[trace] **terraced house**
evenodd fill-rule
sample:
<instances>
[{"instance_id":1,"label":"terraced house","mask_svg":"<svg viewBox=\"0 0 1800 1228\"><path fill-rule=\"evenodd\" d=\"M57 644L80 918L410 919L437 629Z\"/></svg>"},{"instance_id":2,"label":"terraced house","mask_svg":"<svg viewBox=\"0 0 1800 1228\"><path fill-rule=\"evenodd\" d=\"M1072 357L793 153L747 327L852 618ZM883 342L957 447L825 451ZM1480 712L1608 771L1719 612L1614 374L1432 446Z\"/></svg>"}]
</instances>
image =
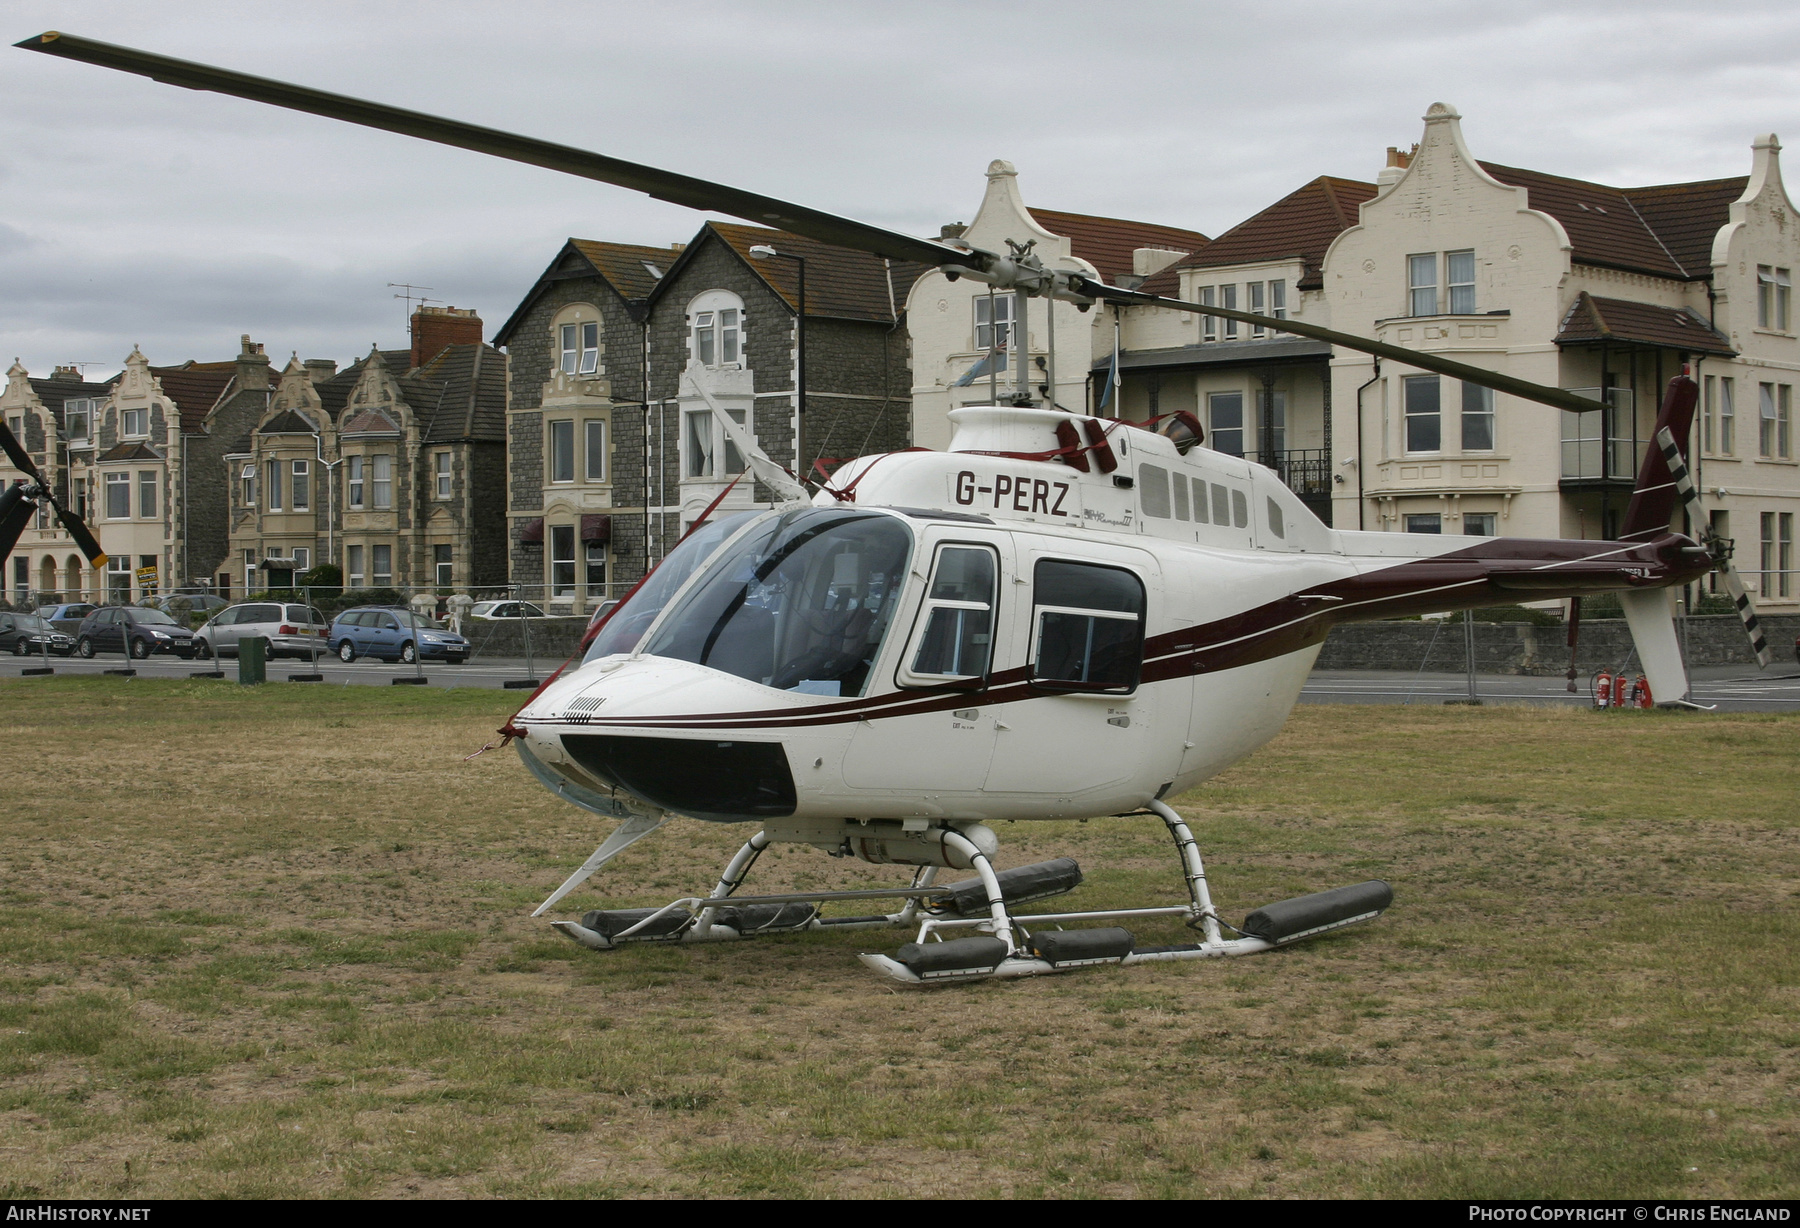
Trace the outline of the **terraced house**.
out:
<instances>
[{"instance_id":1,"label":"terraced house","mask_svg":"<svg viewBox=\"0 0 1800 1228\"><path fill-rule=\"evenodd\" d=\"M481 340L482 321L471 309L421 307L414 315L411 349L372 352L340 373L332 361L291 359L254 423L231 443L221 460L230 504L229 581L247 591L286 586L317 563L338 563L347 587L483 588L505 583L504 444L505 357Z\"/></svg>"},{"instance_id":2,"label":"terraced house","mask_svg":"<svg viewBox=\"0 0 1800 1228\"><path fill-rule=\"evenodd\" d=\"M769 498L743 471L742 458L721 417L746 430L773 458L799 472L812 470L814 460L903 447L910 441L907 395L909 379L901 304L919 270L774 230L709 222L688 244L657 248L569 239L494 339L509 352L508 471L512 578L528 595L564 612L584 610L633 584L717 499L719 515ZM803 331L806 356L804 382L799 359Z\"/></svg>"},{"instance_id":3,"label":"terraced house","mask_svg":"<svg viewBox=\"0 0 1800 1228\"><path fill-rule=\"evenodd\" d=\"M1263 460L1338 527L1491 535L1604 538L1617 532L1667 379L1686 367L1703 389L1691 449L1711 526L1737 541L1738 566L1770 607L1800 601L1793 542L1800 490L1792 407L1800 347L1791 294L1800 248L1772 134L1752 142L1749 175L1626 189L1477 160L1466 145L1456 110L1436 103L1413 150L1392 149L1374 183L1319 178L1146 281L1145 289L1323 324L1593 396L1592 413L1566 413L1367 356L1218 319L1136 309L1123 311L1126 416L1188 407L1208 426L1208 445Z\"/></svg>"}]
</instances>

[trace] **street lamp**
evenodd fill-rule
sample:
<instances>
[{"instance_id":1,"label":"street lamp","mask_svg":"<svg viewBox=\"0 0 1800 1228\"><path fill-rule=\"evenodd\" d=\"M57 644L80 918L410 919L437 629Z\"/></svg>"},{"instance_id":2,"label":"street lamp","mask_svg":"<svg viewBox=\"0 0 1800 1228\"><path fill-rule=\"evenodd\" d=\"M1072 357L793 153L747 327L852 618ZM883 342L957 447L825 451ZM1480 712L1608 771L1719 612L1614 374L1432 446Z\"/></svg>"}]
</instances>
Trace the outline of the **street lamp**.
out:
<instances>
[{"instance_id":1,"label":"street lamp","mask_svg":"<svg viewBox=\"0 0 1800 1228\"><path fill-rule=\"evenodd\" d=\"M756 259L784 258L795 261L798 265L798 310L796 336L796 419L804 416L806 396L806 295L805 258L791 253L782 252L767 244L759 244L749 248L749 255ZM796 422L796 464L800 464L799 430Z\"/></svg>"}]
</instances>

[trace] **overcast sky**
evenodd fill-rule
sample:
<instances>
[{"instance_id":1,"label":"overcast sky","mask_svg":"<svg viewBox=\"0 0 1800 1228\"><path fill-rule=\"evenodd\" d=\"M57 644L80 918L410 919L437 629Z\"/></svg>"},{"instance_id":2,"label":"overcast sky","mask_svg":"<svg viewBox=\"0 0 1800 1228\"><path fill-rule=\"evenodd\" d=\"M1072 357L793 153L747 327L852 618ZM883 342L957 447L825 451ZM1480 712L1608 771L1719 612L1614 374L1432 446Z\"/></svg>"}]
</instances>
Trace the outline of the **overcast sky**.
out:
<instances>
[{"instance_id":1,"label":"overcast sky","mask_svg":"<svg viewBox=\"0 0 1800 1228\"><path fill-rule=\"evenodd\" d=\"M372 344L405 345L405 309L386 282L424 284L433 299L479 310L493 335L567 236L659 245L688 240L703 216L604 185L5 47L53 28L528 134L701 176L923 235L974 213L989 159L1012 160L1032 205L1186 226L1215 235L1318 174L1373 179L1388 145L1409 146L1433 100L1455 104L1477 157L1624 186L1745 174L1755 133L1800 136L1800 6L1789 3L1436 3L982 2L738 0L278 3L106 3L95 0L5 0L0 77L0 363L17 354L36 375L67 361L91 362L90 377L112 372L135 342L158 364L229 358L247 331L273 355L354 359Z\"/></svg>"}]
</instances>

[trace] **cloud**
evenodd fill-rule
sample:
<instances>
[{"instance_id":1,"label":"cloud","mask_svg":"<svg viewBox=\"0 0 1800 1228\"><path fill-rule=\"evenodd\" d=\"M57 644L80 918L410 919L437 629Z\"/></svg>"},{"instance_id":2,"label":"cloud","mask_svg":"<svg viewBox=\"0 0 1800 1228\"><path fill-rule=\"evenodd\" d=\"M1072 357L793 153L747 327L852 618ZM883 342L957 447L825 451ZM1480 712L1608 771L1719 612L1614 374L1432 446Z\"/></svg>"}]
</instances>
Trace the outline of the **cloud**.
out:
<instances>
[{"instance_id":1,"label":"cloud","mask_svg":"<svg viewBox=\"0 0 1800 1228\"><path fill-rule=\"evenodd\" d=\"M500 127L734 184L919 234L973 215L990 158L1013 160L1028 200L1046 207L1163 222L1218 233L1318 174L1372 179L1386 146L1411 144L1431 101L1456 104L1478 157L1606 182L1637 184L1744 174L1754 134L1800 128L1800 9L1784 4L1474 2L1321 4L1151 0L1099 7L1083 0L912 1L673 0L657 5L512 0L502 33L488 4L448 0L421 8L324 0L302 7L244 0L150 7L118 0L13 0L14 36L51 27ZM499 323L567 235L662 245L691 238L702 216L618 189L305 116L1 48L0 283L0 351L25 353L31 366L124 353L141 339L157 360L233 353L238 334L340 360L400 338L403 312L384 283L419 282Z\"/></svg>"}]
</instances>

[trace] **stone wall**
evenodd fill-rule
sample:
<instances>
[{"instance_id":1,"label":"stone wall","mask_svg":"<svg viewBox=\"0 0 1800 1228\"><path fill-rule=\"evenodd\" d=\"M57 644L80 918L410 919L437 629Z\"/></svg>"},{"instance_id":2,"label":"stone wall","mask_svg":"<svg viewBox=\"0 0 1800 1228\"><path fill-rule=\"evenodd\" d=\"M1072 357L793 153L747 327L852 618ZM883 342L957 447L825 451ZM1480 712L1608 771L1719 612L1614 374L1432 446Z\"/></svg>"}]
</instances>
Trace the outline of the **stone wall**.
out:
<instances>
[{"instance_id":1,"label":"stone wall","mask_svg":"<svg viewBox=\"0 0 1800 1228\"><path fill-rule=\"evenodd\" d=\"M1343 625L1333 629L1314 668L1330 670L1424 670L1428 672L1459 672L1466 668L1467 653L1463 625L1432 621L1397 621ZM1569 662L1565 625L1475 624L1477 672L1550 676L1564 674ZM1735 615L1693 617L1677 623L1690 666L1755 665L1747 637ZM1576 667L1583 674L1622 666L1633 651L1627 623L1621 620L1583 620ZM1800 615L1773 615L1760 620L1777 662L1793 660L1795 635L1800 634Z\"/></svg>"},{"instance_id":2,"label":"stone wall","mask_svg":"<svg viewBox=\"0 0 1800 1228\"><path fill-rule=\"evenodd\" d=\"M526 654L526 639L528 635L535 664L546 661L543 670L553 669L574 651L586 629L587 617L543 618L518 621L467 621L463 632L472 644L472 655L475 659L524 658Z\"/></svg>"}]
</instances>

